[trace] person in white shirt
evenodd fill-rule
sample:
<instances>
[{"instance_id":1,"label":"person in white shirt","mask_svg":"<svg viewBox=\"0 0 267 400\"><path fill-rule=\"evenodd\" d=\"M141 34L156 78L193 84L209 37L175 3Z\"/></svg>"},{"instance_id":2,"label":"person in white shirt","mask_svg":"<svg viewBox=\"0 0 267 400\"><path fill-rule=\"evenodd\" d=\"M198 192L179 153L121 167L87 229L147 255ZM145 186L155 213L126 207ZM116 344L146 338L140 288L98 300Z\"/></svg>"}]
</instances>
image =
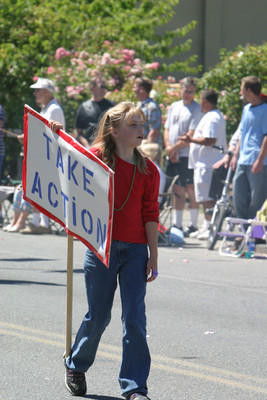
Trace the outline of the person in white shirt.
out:
<instances>
[{"instance_id":1,"label":"person in white shirt","mask_svg":"<svg viewBox=\"0 0 267 400\"><path fill-rule=\"evenodd\" d=\"M14 206L14 214L11 223L4 229L9 232L19 232L23 234L35 234L52 233L50 225L50 219L33 207L23 199L21 191L16 191L18 194L18 198L14 199L13 208ZM39 78L35 83L30 86L30 88L34 89L34 94L37 105L41 107L41 115L48 120L55 120L60 122L65 130L65 119L63 110L57 101L54 97L55 87L51 80L44 78ZM25 225L27 218L32 210L32 220L26 228ZM24 135L18 136L18 139L23 145Z\"/></svg>"},{"instance_id":2,"label":"person in white shirt","mask_svg":"<svg viewBox=\"0 0 267 400\"><path fill-rule=\"evenodd\" d=\"M186 238L191 233L197 231L197 224L199 207L195 199L193 179L193 172L188 166L189 144L180 140L183 135L187 135L192 137L197 126L203 115L199 104L194 99L196 88L196 83L192 77L185 77L181 83L181 89L182 99L171 104L165 126L164 137L165 149L167 157L166 168L166 175L172 177L179 176L174 187L174 192L173 203L174 207L173 218L173 224L183 231ZM190 207L190 226L183 229L182 225L183 213L186 201L186 194L188 195Z\"/></svg>"},{"instance_id":3,"label":"person in white shirt","mask_svg":"<svg viewBox=\"0 0 267 400\"><path fill-rule=\"evenodd\" d=\"M201 91L200 98L200 102L201 108L205 115L203 117L195 130L193 138L187 134L180 139L186 143L190 143L189 160L189 168L194 169L194 184L196 200L197 202L202 204L204 208L204 211L215 206L215 200L208 196L212 177L213 165L220 160L221 156L220 152L211 146L222 146L225 150L227 145L226 138L226 123L222 114L217 108L217 93L212 89L205 89ZM196 237L199 239L207 239L209 232L209 228L211 216L206 212L203 226L197 231L190 234L190 237Z\"/></svg>"}]
</instances>

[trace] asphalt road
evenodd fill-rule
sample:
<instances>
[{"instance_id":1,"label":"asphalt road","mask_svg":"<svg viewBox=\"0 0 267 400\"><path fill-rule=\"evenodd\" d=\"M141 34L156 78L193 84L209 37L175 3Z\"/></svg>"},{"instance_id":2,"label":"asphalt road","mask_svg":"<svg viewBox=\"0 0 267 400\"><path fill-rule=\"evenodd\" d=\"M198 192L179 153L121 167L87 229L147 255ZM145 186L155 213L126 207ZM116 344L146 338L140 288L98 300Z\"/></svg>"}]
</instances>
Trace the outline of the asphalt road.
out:
<instances>
[{"instance_id":1,"label":"asphalt road","mask_svg":"<svg viewBox=\"0 0 267 400\"><path fill-rule=\"evenodd\" d=\"M197 240L189 239L183 248L159 248L159 278L154 282L149 284L147 296L148 340L152 356L152 367L148 383L151 400L208 400L212 399L229 400L237 399L248 400L267 400L267 312L267 261L259 259L235 259L219 256L217 250L209 251ZM0 305L1 309L0 322L0 400L63 400L71 398L64 385L64 372L62 357L65 347L66 291L66 266L67 240L65 236L49 235L37 236L6 233L0 230ZM114 303L112 321L103 336L95 364L87 373L88 392L86 398L98 400L114 400L121 399L117 377L120 366L121 346L120 299L117 293ZM80 242L74 241L74 275L73 332L74 336L86 309L86 303L82 267L85 248Z\"/></svg>"}]
</instances>

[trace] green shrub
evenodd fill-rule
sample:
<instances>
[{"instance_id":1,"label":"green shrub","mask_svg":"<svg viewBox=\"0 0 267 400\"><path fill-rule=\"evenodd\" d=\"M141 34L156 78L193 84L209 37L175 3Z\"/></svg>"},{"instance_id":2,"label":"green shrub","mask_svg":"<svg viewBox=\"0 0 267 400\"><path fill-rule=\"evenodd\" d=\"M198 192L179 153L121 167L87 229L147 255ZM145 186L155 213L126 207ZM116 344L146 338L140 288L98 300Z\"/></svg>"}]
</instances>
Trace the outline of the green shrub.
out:
<instances>
[{"instance_id":1,"label":"green shrub","mask_svg":"<svg viewBox=\"0 0 267 400\"><path fill-rule=\"evenodd\" d=\"M243 104L239 93L241 80L244 76L253 75L257 76L262 80L263 88L263 93L267 94L267 43L264 43L259 46L248 45L244 46L238 46L235 51L227 51L223 48L220 52L220 62L212 69L204 74L198 81L198 89L212 88L220 94L219 97L218 108L223 112L226 117L227 123L227 128L228 140L238 126L241 116Z\"/></svg>"}]
</instances>

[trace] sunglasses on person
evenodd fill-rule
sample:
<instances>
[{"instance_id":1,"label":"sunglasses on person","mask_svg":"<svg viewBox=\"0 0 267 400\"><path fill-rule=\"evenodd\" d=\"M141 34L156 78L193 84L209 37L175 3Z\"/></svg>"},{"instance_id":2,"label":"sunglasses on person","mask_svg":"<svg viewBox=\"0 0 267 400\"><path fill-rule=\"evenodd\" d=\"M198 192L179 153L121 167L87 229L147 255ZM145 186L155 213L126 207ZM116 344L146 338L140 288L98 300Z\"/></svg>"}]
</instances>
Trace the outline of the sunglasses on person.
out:
<instances>
[{"instance_id":1,"label":"sunglasses on person","mask_svg":"<svg viewBox=\"0 0 267 400\"><path fill-rule=\"evenodd\" d=\"M187 94L195 94L195 91L185 90L184 93Z\"/></svg>"}]
</instances>

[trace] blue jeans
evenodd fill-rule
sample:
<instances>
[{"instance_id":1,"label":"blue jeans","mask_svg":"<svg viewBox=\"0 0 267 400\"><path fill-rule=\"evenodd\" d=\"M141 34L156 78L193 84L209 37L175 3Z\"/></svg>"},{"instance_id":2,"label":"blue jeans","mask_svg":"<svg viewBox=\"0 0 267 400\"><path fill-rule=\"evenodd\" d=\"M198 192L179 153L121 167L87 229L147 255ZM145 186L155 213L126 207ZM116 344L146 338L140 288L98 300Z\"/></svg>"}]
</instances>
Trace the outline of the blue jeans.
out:
<instances>
[{"instance_id":1,"label":"blue jeans","mask_svg":"<svg viewBox=\"0 0 267 400\"><path fill-rule=\"evenodd\" d=\"M238 218L251 219L255 218L257 212L261 207L267 197L267 166L264 166L261 172L257 174L253 174L251 171L252 165L238 165L234 176L233 183L233 197L235 210Z\"/></svg>"},{"instance_id":2,"label":"blue jeans","mask_svg":"<svg viewBox=\"0 0 267 400\"><path fill-rule=\"evenodd\" d=\"M112 242L109 269L87 248L84 265L88 306L88 311L83 320L75 339L70 356L67 360L67 366L71 369L85 373L93 363L101 337L111 318L111 311L116 287L119 280L122 308L123 344L122 362L119 377L122 395L126 397L129 393L140 391L147 395L147 380L150 368L150 355L146 339L146 323L145 306L146 282L146 267L148 256L147 245L122 242L114 240Z\"/></svg>"}]
</instances>

